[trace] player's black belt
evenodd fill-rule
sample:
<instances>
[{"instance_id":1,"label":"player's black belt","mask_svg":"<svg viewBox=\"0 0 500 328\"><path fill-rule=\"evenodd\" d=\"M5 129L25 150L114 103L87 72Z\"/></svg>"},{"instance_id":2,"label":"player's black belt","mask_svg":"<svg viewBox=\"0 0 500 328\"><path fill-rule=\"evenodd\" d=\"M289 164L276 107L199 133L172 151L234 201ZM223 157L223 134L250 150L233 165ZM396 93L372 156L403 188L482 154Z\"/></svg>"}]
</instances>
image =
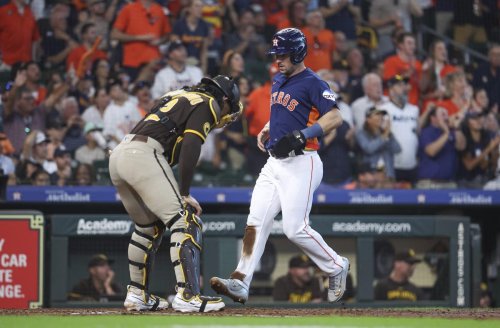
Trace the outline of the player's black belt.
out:
<instances>
[{"instance_id":1,"label":"player's black belt","mask_svg":"<svg viewBox=\"0 0 500 328\"><path fill-rule=\"evenodd\" d=\"M280 159L288 158L289 157L293 157L297 156L302 155L304 154L302 150L295 150L291 152L285 157L281 157ZM275 158L277 158L275 154L273 149L269 149L268 151L269 155Z\"/></svg>"}]
</instances>

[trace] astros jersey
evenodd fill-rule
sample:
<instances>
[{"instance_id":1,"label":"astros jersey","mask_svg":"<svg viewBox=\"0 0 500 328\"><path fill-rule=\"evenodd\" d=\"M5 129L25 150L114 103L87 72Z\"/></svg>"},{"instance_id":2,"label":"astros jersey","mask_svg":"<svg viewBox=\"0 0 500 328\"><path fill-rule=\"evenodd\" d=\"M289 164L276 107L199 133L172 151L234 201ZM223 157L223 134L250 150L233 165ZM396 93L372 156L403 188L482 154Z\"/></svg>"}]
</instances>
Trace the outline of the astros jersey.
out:
<instances>
[{"instance_id":1,"label":"astros jersey","mask_svg":"<svg viewBox=\"0 0 500 328\"><path fill-rule=\"evenodd\" d=\"M288 78L283 74L279 73L274 77L271 94L270 138L265 146L269 149L283 136L295 130L301 130L316 123L319 118L337 105L334 93L330 89L327 83L323 81L311 70L307 68L305 70L293 76ZM319 149L319 143L317 138L307 139L306 149Z\"/></svg>"}]
</instances>

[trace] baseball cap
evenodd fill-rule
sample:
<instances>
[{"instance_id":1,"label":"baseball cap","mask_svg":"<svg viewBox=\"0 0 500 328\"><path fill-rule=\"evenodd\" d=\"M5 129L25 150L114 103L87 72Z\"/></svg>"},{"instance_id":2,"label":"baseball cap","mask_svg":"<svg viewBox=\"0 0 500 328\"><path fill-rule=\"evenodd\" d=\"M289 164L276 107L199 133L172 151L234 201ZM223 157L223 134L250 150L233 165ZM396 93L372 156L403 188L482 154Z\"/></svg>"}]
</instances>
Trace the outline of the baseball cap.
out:
<instances>
[{"instance_id":1,"label":"baseball cap","mask_svg":"<svg viewBox=\"0 0 500 328\"><path fill-rule=\"evenodd\" d=\"M169 53L177 49L186 46L180 40L177 40L170 42L167 48L167 54L171 54Z\"/></svg>"},{"instance_id":2,"label":"baseball cap","mask_svg":"<svg viewBox=\"0 0 500 328\"><path fill-rule=\"evenodd\" d=\"M37 132L35 140L35 144L38 144L36 145L46 142L46 143L50 142L50 141L46 135L45 134L45 133L38 131L40 132Z\"/></svg>"},{"instance_id":3,"label":"baseball cap","mask_svg":"<svg viewBox=\"0 0 500 328\"><path fill-rule=\"evenodd\" d=\"M298 255L293 257L292 257L289 262L289 268L307 268L311 266L312 264L311 260L305 255Z\"/></svg>"},{"instance_id":4,"label":"baseball cap","mask_svg":"<svg viewBox=\"0 0 500 328\"><path fill-rule=\"evenodd\" d=\"M87 122L84 127L84 128L83 132L85 136L88 133L98 130L102 130L103 128L99 125L96 124L92 122Z\"/></svg>"},{"instance_id":5,"label":"baseball cap","mask_svg":"<svg viewBox=\"0 0 500 328\"><path fill-rule=\"evenodd\" d=\"M106 255L101 253L102 254L97 254L93 255L88 264L89 269L91 267L98 266L106 264L110 264L114 263L114 260L108 258Z\"/></svg>"},{"instance_id":6,"label":"baseball cap","mask_svg":"<svg viewBox=\"0 0 500 328\"><path fill-rule=\"evenodd\" d=\"M402 261L406 262L410 264L413 264L422 262L422 260L416 257L414 250L410 248L410 249L407 250L403 252L397 253L395 257L395 261Z\"/></svg>"},{"instance_id":7,"label":"baseball cap","mask_svg":"<svg viewBox=\"0 0 500 328\"><path fill-rule=\"evenodd\" d=\"M407 83L409 82L409 78L398 74L397 74L386 80L386 83L389 88L390 87L398 83L402 82Z\"/></svg>"},{"instance_id":8,"label":"baseball cap","mask_svg":"<svg viewBox=\"0 0 500 328\"><path fill-rule=\"evenodd\" d=\"M261 5L257 4L254 4L250 5L250 10L255 14L259 13L263 13L264 11L263 7Z\"/></svg>"},{"instance_id":9,"label":"baseball cap","mask_svg":"<svg viewBox=\"0 0 500 328\"><path fill-rule=\"evenodd\" d=\"M350 67L347 61L348 60L338 60L333 63L333 69L336 70L350 70Z\"/></svg>"},{"instance_id":10,"label":"baseball cap","mask_svg":"<svg viewBox=\"0 0 500 328\"><path fill-rule=\"evenodd\" d=\"M65 155L66 154L70 154L70 151L68 150L63 146L60 146L56 148L53 155L55 157L61 157Z\"/></svg>"},{"instance_id":11,"label":"baseball cap","mask_svg":"<svg viewBox=\"0 0 500 328\"><path fill-rule=\"evenodd\" d=\"M365 117L368 117L372 115L373 114L380 114L378 113L385 115L387 114L387 111L382 109L379 109L373 106L368 109L365 114Z\"/></svg>"}]
</instances>

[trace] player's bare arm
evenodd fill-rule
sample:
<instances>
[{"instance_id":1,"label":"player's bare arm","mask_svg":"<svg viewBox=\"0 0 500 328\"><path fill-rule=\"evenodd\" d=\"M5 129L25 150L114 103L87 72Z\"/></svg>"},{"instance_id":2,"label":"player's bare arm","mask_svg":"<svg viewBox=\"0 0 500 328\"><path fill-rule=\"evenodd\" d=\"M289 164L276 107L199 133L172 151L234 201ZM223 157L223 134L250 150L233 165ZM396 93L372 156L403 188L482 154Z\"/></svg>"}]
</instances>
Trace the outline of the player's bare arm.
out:
<instances>
[{"instance_id":1,"label":"player's bare arm","mask_svg":"<svg viewBox=\"0 0 500 328\"><path fill-rule=\"evenodd\" d=\"M264 143L269 137L269 133L270 129L269 127L269 123L270 122L266 123L262 130L259 133L257 139L258 146L261 151L266 152L265 146Z\"/></svg>"},{"instance_id":2,"label":"player's bare arm","mask_svg":"<svg viewBox=\"0 0 500 328\"><path fill-rule=\"evenodd\" d=\"M337 128L342 124L343 120L340 114L340 111L336 108L332 108L332 110L331 110L321 117L317 122L320 126L323 131L323 134L327 134Z\"/></svg>"}]
</instances>

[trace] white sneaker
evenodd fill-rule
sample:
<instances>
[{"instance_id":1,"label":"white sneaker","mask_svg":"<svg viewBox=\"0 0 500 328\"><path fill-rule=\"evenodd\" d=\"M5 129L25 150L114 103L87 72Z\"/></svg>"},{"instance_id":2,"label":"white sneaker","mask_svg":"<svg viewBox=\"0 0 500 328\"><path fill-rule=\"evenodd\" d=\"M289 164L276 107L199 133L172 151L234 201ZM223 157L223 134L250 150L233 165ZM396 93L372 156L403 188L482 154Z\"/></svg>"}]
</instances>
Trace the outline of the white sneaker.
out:
<instances>
[{"instance_id":1,"label":"white sneaker","mask_svg":"<svg viewBox=\"0 0 500 328\"><path fill-rule=\"evenodd\" d=\"M213 277L210 279L210 283L213 290L219 294L221 294L231 298L233 301L238 302L244 304L248 299L249 292L247 287L241 280L235 279L222 279L217 277Z\"/></svg>"},{"instance_id":2,"label":"white sneaker","mask_svg":"<svg viewBox=\"0 0 500 328\"><path fill-rule=\"evenodd\" d=\"M189 300L184 299L181 293L177 293L172 303L172 307L175 311L184 312L205 312L220 311L226 306L220 297L211 297L199 295L194 296Z\"/></svg>"},{"instance_id":3,"label":"white sneaker","mask_svg":"<svg viewBox=\"0 0 500 328\"><path fill-rule=\"evenodd\" d=\"M340 300L344 294L346 287L346 280L348 272L350 268L349 260L345 257L341 257L344 263L343 268L338 274L330 276L329 279L328 302L336 302Z\"/></svg>"},{"instance_id":4,"label":"white sneaker","mask_svg":"<svg viewBox=\"0 0 500 328\"><path fill-rule=\"evenodd\" d=\"M159 311L167 309L169 305L166 300L157 296L150 294L147 303L144 300L144 291L141 290L133 286L129 285L127 286L128 292L124 304L125 309L128 311Z\"/></svg>"}]
</instances>

